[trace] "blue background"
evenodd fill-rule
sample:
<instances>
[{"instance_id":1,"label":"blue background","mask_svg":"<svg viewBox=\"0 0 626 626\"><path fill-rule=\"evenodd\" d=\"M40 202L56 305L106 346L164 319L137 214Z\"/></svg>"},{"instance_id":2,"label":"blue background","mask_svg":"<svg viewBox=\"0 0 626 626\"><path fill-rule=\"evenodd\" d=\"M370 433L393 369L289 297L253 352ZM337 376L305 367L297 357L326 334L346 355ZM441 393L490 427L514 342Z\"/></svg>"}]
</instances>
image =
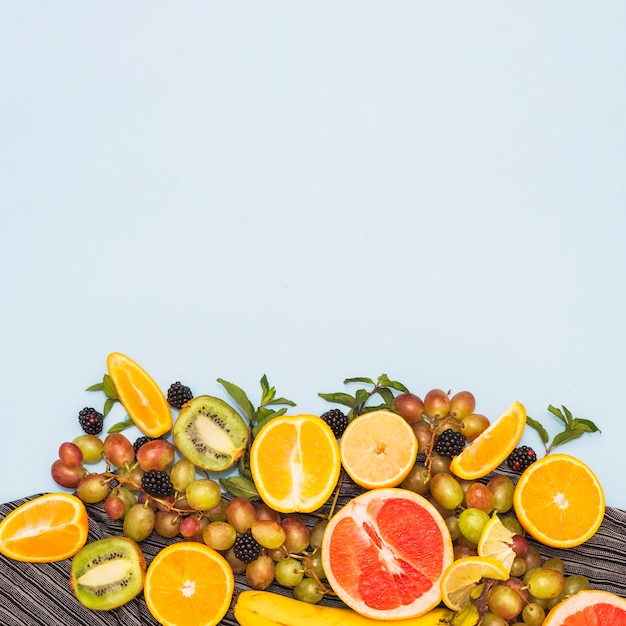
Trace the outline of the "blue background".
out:
<instances>
[{"instance_id":1,"label":"blue background","mask_svg":"<svg viewBox=\"0 0 626 626\"><path fill-rule=\"evenodd\" d=\"M587 462L603 481L609 505L626 508L621 463L626 435L624 396L626 90L626 5L622 2L360 2L54 2L3 2L0 8L0 249L2 300L0 499L4 501L56 488L48 473L60 443L81 433L76 416L83 406L102 406L103 396L83 390L103 377L107 353L121 350L140 362L164 388L181 379L197 393L225 396L217 377L237 383L258 401L262 374L303 413L331 408L316 393L342 390L344 377L390 375L423 396L431 387L475 392L478 410L494 419L517 399L555 435L559 425L545 408L562 404L603 429L561 448ZM523 440L542 451L537 435L528 431ZM118 406L107 424L124 418Z\"/></svg>"}]
</instances>

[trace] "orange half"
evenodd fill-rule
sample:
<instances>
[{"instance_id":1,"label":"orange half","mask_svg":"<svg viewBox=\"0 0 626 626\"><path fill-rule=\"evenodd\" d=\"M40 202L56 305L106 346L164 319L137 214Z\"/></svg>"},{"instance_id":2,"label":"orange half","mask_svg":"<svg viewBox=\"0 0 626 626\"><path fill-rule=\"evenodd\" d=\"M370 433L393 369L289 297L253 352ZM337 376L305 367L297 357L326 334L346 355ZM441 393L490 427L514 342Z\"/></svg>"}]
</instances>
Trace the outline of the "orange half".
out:
<instances>
[{"instance_id":1,"label":"orange half","mask_svg":"<svg viewBox=\"0 0 626 626\"><path fill-rule=\"evenodd\" d=\"M289 416L284 415L272 419L261 428L254 440L250 452L250 468L255 485L264 502L279 512L311 512L321 507L331 495L338 481L340 470L340 456L337 441L329 426L320 417L313 415L303 415Z\"/></svg>"},{"instance_id":2,"label":"orange half","mask_svg":"<svg viewBox=\"0 0 626 626\"><path fill-rule=\"evenodd\" d=\"M107 368L114 385L118 398L133 422L143 433L151 437L159 437L169 431L172 427L172 415L166 396L151 376L137 363L127 356L115 351L107 356Z\"/></svg>"},{"instance_id":3,"label":"orange half","mask_svg":"<svg viewBox=\"0 0 626 626\"><path fill-rule=\"evenodd\" d=\"M590 468L577 458L566 454L549 454L530 465L519 478L514 494L514 507L517 518L528 533L543 544L554 547L563 548L578 546L594 535L602 522L605 510L605 496L599 480Z\"/></svg>"},{"instance_id":4,"label":"orange half","mask_svg":"<svg viewBox=\"0 0 626 626\"><path fill-rule=\"evenodd\" d=\"M144 586L144 595L148 608L157 621L164 626L215 626L220 623L229 608L234 593L234 576L230 566L223 556L205 544L190 541L171 544L160 551L154 558L147 571Z\"/></svg>"},{"instance_id":5,"label":"orange half","mask_svg":"<svg viewBox=\"0 0 626 626\"><path fill-rule=\"evenodd\" d=\"M56 562L73 556L85 545L88 534L88 515L84 505L76 496L64 493L49 493L21 505L6 516L0 523L0 553L14 560L25 562Z\"/></svg>"},{"instance_id":6,"label":"orange half","mask_svg":"<svg viewBox=\"0 0 626 626\"><path fill-rule=\"evenodd\" d=\"M518 444L523 434L526 423L526 409L520 402L515 402L492 424L475 439L458 455L453 458L450 465L450 471L461 479L472 480L483 477L498 467L510 454Z\"/></svg>"}]
</instances>

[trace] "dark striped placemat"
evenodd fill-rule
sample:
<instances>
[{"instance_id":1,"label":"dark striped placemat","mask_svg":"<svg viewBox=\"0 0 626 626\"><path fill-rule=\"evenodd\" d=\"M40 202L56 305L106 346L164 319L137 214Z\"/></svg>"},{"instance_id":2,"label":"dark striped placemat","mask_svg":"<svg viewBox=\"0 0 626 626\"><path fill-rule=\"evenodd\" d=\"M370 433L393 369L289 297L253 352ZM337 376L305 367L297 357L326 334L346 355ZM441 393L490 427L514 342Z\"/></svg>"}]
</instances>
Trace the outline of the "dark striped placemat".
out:
<instances>
[{"instance_id":1,"label":"dark striped placemat","mask_svg":"<svg viewBox=\"0 0 626 626\"><path fill-rule=\"evenodd\" d=\"M117 609L106 612L90 611L82 607L74 597L69 585L70 559L51 564L32 564L17 562L0 556L0 626L98 626L135 626L158 625L147 609L142 596ZM626 598L626 510L607 508L603 523L595 535L582 546L566 550L548 548L530 540L545 558L556 555L565 562L567 574L583 574L589 578L593 587L613 592ZM123 533L121 522L112 520L105 514L102 504L87 506L90 516L89 541ZM140 544L149 564L159 550L173 541L154 534ZM363 490L348 480L343 481L339 506ZM41 494L35 495L0 505L0 520L22 503ZM244 575L237 575L233 605L238 593L249 588ZM231 609L222 621L224 625L237 626ZM273 584L269 590L285 594L292 592ZM339 601L325 598L322 603L339 606ZM515 475L504 468L499 468L497 473L504 473L515 479ZM318 520L314 516L304 516L310 526Z\"/></svg>"}]
</instances>

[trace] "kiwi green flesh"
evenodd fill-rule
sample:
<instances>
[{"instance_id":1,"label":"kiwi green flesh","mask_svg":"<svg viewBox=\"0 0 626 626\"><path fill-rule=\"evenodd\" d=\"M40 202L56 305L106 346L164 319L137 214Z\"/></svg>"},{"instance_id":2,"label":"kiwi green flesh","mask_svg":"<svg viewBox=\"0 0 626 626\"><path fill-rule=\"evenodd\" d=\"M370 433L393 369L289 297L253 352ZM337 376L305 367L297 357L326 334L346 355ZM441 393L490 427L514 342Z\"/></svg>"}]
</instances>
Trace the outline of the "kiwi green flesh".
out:
<instances>
[{"instance_id":1,"label":"kiwi green flesh","mask_svg":"<svg viewBox=\"0 0 626 626\"><path fill-rule=\"evenodd\" d=\"M239 459L245 450L248 439L248 428L246 423L237 411L221 399L206 395L196 397L184 405L177 418L172 431L174 442L181 454L201 469L218 472L232 467Z\"/></svg>"},{"instance_id":2,"label":"kiwi green flesh","mask_svg":"<svg viewBox=\"0 0 626 626\"><path fill-rule=\"evenodd\" d=\"M144 556L136 543L124 537L111 537L89 543L73 557L69 582L78 600L86 607L93 610L108 610L119 607L136 597L143 589L146 567Z\"/></svg>"}]
</instances>

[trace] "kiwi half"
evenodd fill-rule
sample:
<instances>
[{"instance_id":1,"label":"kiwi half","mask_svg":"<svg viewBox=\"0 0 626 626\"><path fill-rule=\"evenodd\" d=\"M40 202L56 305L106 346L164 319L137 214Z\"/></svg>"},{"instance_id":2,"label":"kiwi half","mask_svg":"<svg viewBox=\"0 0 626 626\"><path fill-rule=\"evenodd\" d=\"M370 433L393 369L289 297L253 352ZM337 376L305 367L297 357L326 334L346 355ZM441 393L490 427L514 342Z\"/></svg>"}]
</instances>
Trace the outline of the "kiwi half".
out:
<instances>
[{"instance_id":1,"label":"kiwi half","mask_svg":"<svg viewBox=\"0 0 626 626\"><path fill-rule=\"evenodd\" d=\"M219 472L232 467L240 458L246 449L248 438L248 428L246 422L236 410L221 399L203 394L184 404L175 422L172 433L174 442L181 454L198 467L207 471Z\"/></svg>"},{"instance_id":2,"label":"kiwi half","mask_svg":"<svg viewBox=\"0 0 626 626\"><path fill-rule=\"evenodd\" d=\"M108 610L116 608L128 602L138 595L143 588L146 569L146 563L142 551L134 541L124 537L110 537L92 542L86 545L73 557L70 576L70 584L79 602L89 609L96 610Z\"/></svg>"}]
</instances>

